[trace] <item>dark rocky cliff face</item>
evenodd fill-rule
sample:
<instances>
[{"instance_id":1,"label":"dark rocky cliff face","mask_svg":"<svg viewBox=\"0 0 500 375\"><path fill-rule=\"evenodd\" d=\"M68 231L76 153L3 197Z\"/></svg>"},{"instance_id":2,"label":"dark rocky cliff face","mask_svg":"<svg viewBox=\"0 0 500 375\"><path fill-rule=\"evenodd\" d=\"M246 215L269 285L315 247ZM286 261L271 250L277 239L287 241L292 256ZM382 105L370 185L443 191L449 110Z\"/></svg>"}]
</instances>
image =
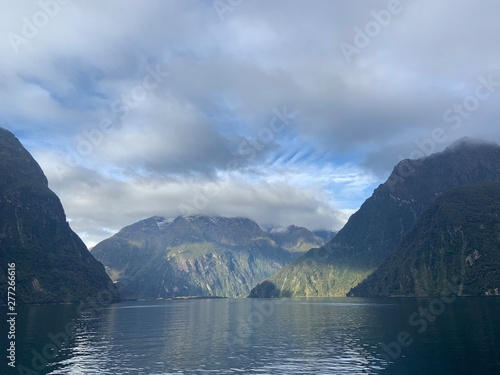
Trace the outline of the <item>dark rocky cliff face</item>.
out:
<instances>
[{"instance_id":1,"label":"dark rocky cliff face","mask_svg":"<svg viewBox=\"0 0 500 375\"><path fill-rule=\"evenodd\" d=\"M463 295L500 295L500 183L458 188L442 195L425 211L416 224L404 237L402 241L379 268L359 285L350 291L349 296L433 296L450 293L450 285L455 286L454 294Z\"/></svg>"},{"instance_id":2,"label":"dark rocky cliff face","mask_svg":"<svg viewBox=\"0 0 500 375\"><path fill-rule=\"evenodd\" d=\"M104 267L91 255L82 241L71 229L66 220L65 214L59 198L49 189L47 180L40 167L15 136L7 130L0 128L0 291L2 301L6 301L7 263L15 263L17 272L16 298L19 303L62 303L83 301L88 297L96 299L99 292L114 302L119 299L118 292L105 272Z\"/></svg>"},{"instance_id":3,"label":"dark rocky cliff face","mask_svg":"<svg viewBox=\"0 0 500 375\"><path fill-rule=\"evenodd\" d=\"M500 181L500 149L499 145L462 140L442 152L417 160L404 160L396 166L388 181L378 187L373 194L349 220L332 241L319 249L310 251L293 263L283 268L274 276L252 291L251 297L290 296L345 296L348 291L362 281L378 267L401 240L403 236L438 196L455 188L474 184Z\"/></svg>"}]
</instances>

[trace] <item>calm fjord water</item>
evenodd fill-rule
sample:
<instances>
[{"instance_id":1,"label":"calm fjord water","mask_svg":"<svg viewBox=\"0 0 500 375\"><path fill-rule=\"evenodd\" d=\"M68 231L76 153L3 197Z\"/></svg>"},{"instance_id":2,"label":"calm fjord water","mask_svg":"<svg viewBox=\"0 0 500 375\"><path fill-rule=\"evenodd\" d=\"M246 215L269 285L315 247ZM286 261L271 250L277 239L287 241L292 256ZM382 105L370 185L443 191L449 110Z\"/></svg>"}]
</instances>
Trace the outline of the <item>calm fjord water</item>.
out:
<instances>
[{"instance_id":1,"label":"calm fjord water","mask_svg":"<svg viewBox=\"0 0 500 375\"><path fill-rule=\"evenodd\" d=\"M500 374L500 298L462 298L446 303L430 299L382 299L333 298L325 299L237 300L185 300L150 302L129 302L106 306L103 310L80 313L75 305L27 306L18 309L16 338L17 350L16 363L34 370L34 374L279 374ZM57 356L45 363L45 358L50 357L58 340L63 340L69 322L74 331L69 344L58 350ZM1 374L22 373L8 368L3 355ZM2 343L6 341L7 332L2 324Z\"/></svg>"}]
</instances>

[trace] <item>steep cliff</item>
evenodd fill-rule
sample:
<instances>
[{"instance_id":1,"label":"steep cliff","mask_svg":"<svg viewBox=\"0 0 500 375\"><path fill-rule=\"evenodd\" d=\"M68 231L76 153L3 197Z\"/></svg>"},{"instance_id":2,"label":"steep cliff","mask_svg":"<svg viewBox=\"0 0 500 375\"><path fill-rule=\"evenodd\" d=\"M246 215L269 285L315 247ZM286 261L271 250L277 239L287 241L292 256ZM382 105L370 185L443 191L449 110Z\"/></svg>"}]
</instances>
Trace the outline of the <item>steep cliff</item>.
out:
<instances>
[{"instance_id":1,"label":"steep cliff","mask_svg":"<svg viewBox=\"0 0 500 375\"><path fill-rule=\"evenodd\" d=\"M59 199L48 187L48 182L39 165L13 134L0 127L0 292L2 301L6 301L7 285L7 263L16 263L16 299L18 303L55 303L84 301L87 297L96 299L98 297L115 301L119 300L118 292L105 272L103 265L94 259L78 236L71 230Z\"/></svg>"},{"instance_id":2,"label":"steep cliff","mask_svg":"<svg viewBox=\"0 0 500 375\"><path fill-rule=\"evenodd\" d=\"M463 139L442 152L417 160L404 160L396 166L388 180L377 188L373 194L349 220L332 241L318 249L311 250L293 263L283 268L275 275L252 290L251 297L290 296L345 296L348 291L362 281L378 267L401 240L402 236L414 225L420 216L434 201L440 195L455 188L474 184L500 181L500 146L493 144Z\"/></svg>"},{"instance_id":3,"label":"steep cliff","mask_svg":"<svg viewBox=\"0 0 500 375\"><path fill-rule=\"evenodd\" d=\"M458 295L499 295L500 287L500 184L488 184L456 189L439 197L423 214L416 224L404 237L400 244L377 270L359 285L349 292L349 296L434 296L448 290L448 284L458 285Z\"/></svg>"}]
</instances>

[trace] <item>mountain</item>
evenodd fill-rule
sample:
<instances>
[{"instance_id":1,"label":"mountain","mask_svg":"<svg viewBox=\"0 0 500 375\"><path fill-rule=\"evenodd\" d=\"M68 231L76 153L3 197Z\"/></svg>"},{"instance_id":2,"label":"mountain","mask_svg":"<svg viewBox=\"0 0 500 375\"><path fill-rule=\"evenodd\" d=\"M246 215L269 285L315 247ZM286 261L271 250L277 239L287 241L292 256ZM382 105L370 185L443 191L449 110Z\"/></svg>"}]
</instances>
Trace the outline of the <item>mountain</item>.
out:
<instances>
[{"instance_id":1,"label":"mountain","mask_svg":"<svg viewBox=\"0 0 500 375\"><path fill-rule=\"evenodd\" d=\"M307 228L291 225L285 228L271 228L267 230L268 235L279 245L285 249L293 253L295 259L306 253L308 250L322 246L328 242L334 237L336 233L332 231L325 230L311 231Z\"/></svg>"},{"instance_id":2,"label":"mountain","mask_svg":"<svg viewBox=\"0 0 500 375\"><path fill-rule=\"evenodd\" d=\"M84 301L88 298L95 299L106 294L112 302L119 300L118 292L107 275L102 264L95 260L79 237L71 230L59 199L48 187L48 181L40 167L15 136L7 130L0 128L0 297L2 301L7 301L7 263L15 263L16 273L16 303L60 303Z\"/></svg>"},{"instance_id":3,"label":"mountain","mask_svg":"<svg viewBox=\"0 0 500 375\"><path fill-rule=\"evenodd\" d=\"M325 230L315 230L313 231L312 231L315 235L323 240L324 244L325 244L329 242L334 238L337 233L337 231Z\"/></svg>"},{"instance_id":4,"label":"mountain","mask_svg":"<svg viewBox=\"0 0 500 375\"><path fill-rule=\"evenodd\" d=\"M198 216L183 216L173 219L154 217L140 221L119 231L116 235L99 243L90 252L106 266L107 272L117 284L123 299L146 299L167 298L181 296L216 296L229 297L246 296L253 285L271 275L293 260L291 253L280 246L252 220L244 218L233 218Z\"/></svg>"},{"instance_id":5,"label":"mountain","mask_svg":"<svg viewBox=\"0 0 500 375\"><path fill-rule=\"evenodd\" d=\"M359 285L351 290L348 295L353 296L433 296L450 292L450 285L456 285L458 295L499 295L500 291L500 183L467 187L456 189L442 195L426 210L416 224L404 237L400 244L379 268Z\"/></svg>"},{"instance_id":6,"label":"mountain","mask_svg":"<svg viewBox=\"0 0 500 375\"><path fill-rule=\"evenodd\" d=\"M254 288L251 293L251 297L300 296L345 296L348 291L367 277L381 264L400 241L402 237L416 222L419 217L433 202L440 195L455 188L474 184L500 181L500 147L496 144L480 142L463 139L441 152L416 160L402 160L394 169L388 180L377 188L371 197L367 199L356 213L352 215L346 224L338 233L332 241L318 249L313 249L300 258Z\"/></svg>"}]
</instances>

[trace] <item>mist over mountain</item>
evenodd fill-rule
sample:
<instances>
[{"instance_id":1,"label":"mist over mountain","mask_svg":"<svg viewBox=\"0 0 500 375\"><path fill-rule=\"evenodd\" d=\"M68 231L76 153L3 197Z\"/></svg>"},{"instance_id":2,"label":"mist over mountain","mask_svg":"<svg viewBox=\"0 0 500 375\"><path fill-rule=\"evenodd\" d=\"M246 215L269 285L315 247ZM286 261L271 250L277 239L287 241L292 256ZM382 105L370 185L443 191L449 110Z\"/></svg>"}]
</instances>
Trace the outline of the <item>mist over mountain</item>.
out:
<instances>
[{"instance_id":1,"label":"mist over mountain","mask_svg":"<svg viewBox=\"0 0 500 375\"><path fill-rule=\"evenodd\" d=\"M343 296L380 266L398 244L405 233L415 224L422 213L441 195L455 188L474 184L500 181L500 147L496 144L463 139L443 151L418 160L404 160L396 165L389 179L375 190L373 194L349 220L332 241L318 249L311 250L292 264L287 266L252 290L251 297L302 296Z\"/></svg>"},{"instance_id":2,"label":"mist over mountain","mask_svg":"<svg viewBox=\"0 0 500 375\"><path fill-rule=\"evenodd\" d=\"M5 302L7 293L7 263L15 263L16 273L16 300L20 303L63 303L83 301L87 298L96 299L99 293L109 295L109 301L117 301L119 297L116 289L107 275L102 264L95 260L79 237L71 230L59 199L48 187L48 181L38 164L13 134L0 127L0 296Z\"/></svg>"}]
</instances>

